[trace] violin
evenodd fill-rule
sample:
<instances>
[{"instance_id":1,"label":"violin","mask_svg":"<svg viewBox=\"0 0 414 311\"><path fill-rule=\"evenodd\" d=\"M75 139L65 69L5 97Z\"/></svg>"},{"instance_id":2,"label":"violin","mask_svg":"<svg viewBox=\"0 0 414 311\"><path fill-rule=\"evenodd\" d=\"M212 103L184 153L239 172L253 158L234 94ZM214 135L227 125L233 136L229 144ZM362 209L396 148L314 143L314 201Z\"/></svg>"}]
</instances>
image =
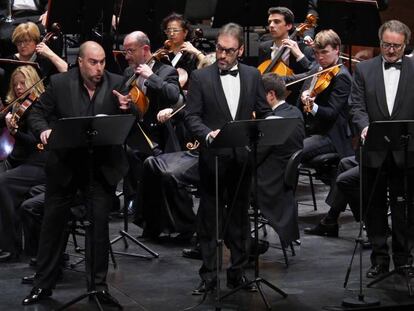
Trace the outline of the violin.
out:
<instances>
[{"instance_id":1,"label":"violin","mask_svg":"<svg viewBox=\"0 0 414 311\"><path fill-rule=\"evenodd\" d=\"M138 87L137 82L138 76L135 72L127 81L124 86L129 88L129 94L131 98L131 102L134 104L138 111L141 120L149 108L149 100L142 90ZM159 60L162 58L168 57L168 53L171 42L169 39L164 42L164 47L159 49L155 52L152 55L144 64L148 64L155 59Z\"/></svg>"},{"instance_id":2,"label":"violin","mask_svg":"<svg viewBox=\"0 0 414 311\"><path fill-rule=\"evenodd\" d=\"M292 69L287 66L281 59L282 55L286 52L287 47L282 47L284 48L279 49L273 60L269 59L261 63L258 67L259 71L263 74L271 72L276 73L281 76L289 76L293 74ZM303 35L304 31L308 29L316 27L317 17L312 14L308 14L304 22L297 26L293 32L289 37L292 41L298 34Z\"/></svg>"},{"instance_id":3,"label":"violin","mask_svg":"<svg viewBox=\"0 0 414 311\"><path fill-rule=\"evenodd\" d=\"M19 121L27 109L37 100L38 96L33 91L27 95L26 96L21 103L19 103L15 109L13 109L11 120L11 123L18 127L17 125Z\"/></svg>"},{"instance_id":4,"label":"violin","mask_svg":"<svg viewBox=\"0 0 414 311\"><path fill-rule=\"evenodd\" d=\"M340 71L340 66L343 64L341 64L334 66L330 67L322 73L320 72L317 73L317 79L315 79L312 83L310 88L309 89L309 97L315 97L319 94L323 92L329 85L332 80ZM304 105L303 110L305 113L309 113L312 111L313 107L313 103L308 100L307 100Z\"/></svg>"}]
</instances>

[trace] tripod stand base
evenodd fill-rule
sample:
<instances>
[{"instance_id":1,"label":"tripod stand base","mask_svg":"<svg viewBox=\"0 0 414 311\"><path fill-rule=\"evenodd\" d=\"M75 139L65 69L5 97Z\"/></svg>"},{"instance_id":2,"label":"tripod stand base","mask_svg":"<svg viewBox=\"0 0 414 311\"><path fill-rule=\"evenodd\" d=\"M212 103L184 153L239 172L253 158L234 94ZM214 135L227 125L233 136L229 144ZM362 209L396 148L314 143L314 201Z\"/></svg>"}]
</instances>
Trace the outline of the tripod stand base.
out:
<instances>
[{"instance_id":1,"label":"tripod stand base","mask_svg":"<svg viewBox=\"0 0 414 311\"><path fill-rule=\"evenodd\" d=\"M93 290L95 291L90 291L75 298L65 304L57 309L55 310L59 311L64 310L82 300L86 298L89 298L89 300L93 301L97 304L98 310L103 311L102 305L99 299L99 295L108 295L108 294L103 291L99 291ZM123 308L113 297L109 296L107 296L109 300L110 298L111 300L111 304L115 306L120 310L123 310Z\"/></svg>"},{"instance_id":2,"label":"tripod stand base","mask_svg":"<svg viewBox=\"0 0 414 311\"><path fill-rule=\"evenodd\" d=\"M128 247L127 240L128 239L133 242L138 246L145 250L146 251L151 254L151 256L125 252L113 251L114 254L126 255L127 256L143 258L147 259L158 258L159 254L155 252L139 241L133 237L127 232L125 230L121 230L119 233L121 234L110 242L111 245L115 243L119 240L123 239L125 244L125 248L127 248Z\"/></svg>"},{"instance_id":3,"label":"tripod stand base","mask_svg":"<svg viewBox=\"0 0 414 311\"><path fill-rule=\"evenodd\" d=\"M368 282L367 287L370 287L375 284L397 273L401 274L403 275L401 276L405 278L407 288L409 293L409 297L413 295L412 285L411 284L411 280L409 276L409 272L408 272L411 267L410 265L405 265L407 266L400 267L384 274L375 279L369 283Z\"/></svg>"},{"instance_id":4,"label":"tripod stand base","mask_svg":"<svg viewBox=\"0 0 414 311\"><path fill-rule=\"evenodd\" d=\"M367 307L376 306L380 305L380 301L378 299L361 295L357 298L345 298L342 302L342 306L347 307Z\"/></svg>"}]
</instances>

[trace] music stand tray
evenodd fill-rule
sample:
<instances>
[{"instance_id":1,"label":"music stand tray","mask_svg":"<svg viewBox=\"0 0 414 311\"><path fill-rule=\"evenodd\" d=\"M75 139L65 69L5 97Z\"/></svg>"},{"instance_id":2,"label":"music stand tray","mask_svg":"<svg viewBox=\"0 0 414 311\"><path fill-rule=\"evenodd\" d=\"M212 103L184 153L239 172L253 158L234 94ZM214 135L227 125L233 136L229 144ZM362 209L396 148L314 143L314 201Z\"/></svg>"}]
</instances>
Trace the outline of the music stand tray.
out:
<instances>
[{"instance_id":1,"label":"music stand tray","mask_svg":"<svg viewBox=\"0 0 414 311\"><path fill-rule=\"evenodd\" d=\"M209 147L214 149L244 147L249 147L253 158L253 174L254 206L254 226L256 250L255 259L255 278L246 284L238 287L218 298L217 300L223 299L231 295L245 287L255 283L262 298L268 310L272 309L265 297L264 293L261 288L261 283L263 283L284 297L288 297L286 293L265 279L259 276L258 251L258 217L257 192L257 146L274 146L283 144L302 121L298 118L268 118L270 119L258 120L232 121L225 124ZM217 246L219 249L220 245L218 227L218 198L216 198L216 223ZM217 265L217 296L219 296L219 272L218 274L219 265ZM218 171L216 156L216 175ZM217 250L217 256L219 256L219 250Z\"/></svg>"},{"instance_id":2,"label":"music stand tray","mask_svg":"<svg viewBox=\"0 0 414 311\"><path fill-rule=\"evenodd\" d=\"M123 145L136 117L132 115L112 115L110 116L102 116L63 118L58 120L52 130L48 144L48 149L53 150L71 149L88 148L88 155L89 177L92 181L94 172L93 153L95 147L117 145ZM95 221L91 218L86 228L91 241L85 246L90 248L91 258L84 258L88 262L89 260L91 285L89 291L75 298L57 309L63 310L83 299L88 297L94 301L100 310L103 310L99 299L99 295L104 293L95 289L95 285L94 256L95 252L93 228ZM85 206L89 209L93 208L90 206ZM118 308L123 308L118 303ZM118 302L114 301L115 305ZM93 215L93 213L88 214Z\"/></svg>"}]
</instances>

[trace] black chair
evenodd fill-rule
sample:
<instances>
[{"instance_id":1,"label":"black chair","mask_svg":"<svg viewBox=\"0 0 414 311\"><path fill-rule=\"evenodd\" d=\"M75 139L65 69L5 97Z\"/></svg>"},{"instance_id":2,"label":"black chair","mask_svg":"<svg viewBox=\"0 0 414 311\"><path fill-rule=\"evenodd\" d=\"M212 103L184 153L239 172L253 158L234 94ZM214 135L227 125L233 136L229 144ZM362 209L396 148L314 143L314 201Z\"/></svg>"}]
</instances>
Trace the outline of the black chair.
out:
<instances>
[{"instance_id":1,"label":"black chair","mask_svg":"<svg viewBox=\"0 0 414 311\"><path fill-rule=\"evenodd\" d=\"M327 184L330 184L333 179L336 175L336 169L340 160L340 155L337 153L327 153L318 155L306 162L302 163L299 167L299 175L307 176L309 179L314 210L315 212L317 209L317 204L316 200L314 184L313 180L314 178L322 181ZM306 203L299 203L302 205L311 205Z\"/></svg>"}]
</instances>

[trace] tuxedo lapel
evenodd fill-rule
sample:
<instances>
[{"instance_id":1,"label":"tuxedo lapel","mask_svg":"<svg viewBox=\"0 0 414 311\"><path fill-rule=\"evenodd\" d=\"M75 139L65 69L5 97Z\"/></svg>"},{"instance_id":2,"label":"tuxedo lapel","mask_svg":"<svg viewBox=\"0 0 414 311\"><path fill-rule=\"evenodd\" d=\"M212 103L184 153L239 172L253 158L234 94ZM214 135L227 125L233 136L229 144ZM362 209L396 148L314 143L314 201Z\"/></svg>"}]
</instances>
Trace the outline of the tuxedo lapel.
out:
<instances>
[{"instance_id":1,"label":"tuxedo lapel","mask_svg":"<svg viewBox=\"0 0 414 311\"><path fill-rule=\"evenodd\" d=\"M376 64L374 67L376 72L375 73L376 80L375 83L377 85L376 90L376 96L380 111L381 111L383 115L389 118L390 116L388 109L386 98L384 79L382 63L382 57L378 56L376 60L375 59Z\"/></svg>"},{"instance_id":2,"label":"tuxedo lapel","mask_svg":"<svg viewBox=\"0 0 414 311\"><path fill-rule=\"evenodd\" d=\"M240 87L240 92L237 110L236 114L235 119L241 119L241 115L242 116L250 118L250 116L247 116L243 115L243 108L245 108L243 104L243 99L247 97L250 92L248 92L249 84L247 80L248 78L242 66L239 63L239 67Z\"/></svg>"},{"instance_id":3,"label":"tuxedo lapel","mask_svg":"<svg viewBox=\"0 0 414 311\"><path fill-rule=\"evenodd\" d=\"M403 59L400 77L399 79L398 86L393 108L391 115L391 119L393 119L398 113L402 106L402 102L404 99L402 98L403 94L406 94L406 89L408 78L409 80L408 74L408 70L409 70L408 66L408 62L404 57Z\"/></svg>"},{"instance_id":4,"label":"tuxedo lapel","mask_svg":"<svg viewBox=\"0 0 414 311\"><path fill-rule=\"evenodd\" d=\"M211 69L212 69L213 83L214 89L214 93L216 97L217 103L219 107L222 111L228 120L233 120L224 92L220 77L219 72L217 65L213 65Z\"/></svg>"}]
</instances>

